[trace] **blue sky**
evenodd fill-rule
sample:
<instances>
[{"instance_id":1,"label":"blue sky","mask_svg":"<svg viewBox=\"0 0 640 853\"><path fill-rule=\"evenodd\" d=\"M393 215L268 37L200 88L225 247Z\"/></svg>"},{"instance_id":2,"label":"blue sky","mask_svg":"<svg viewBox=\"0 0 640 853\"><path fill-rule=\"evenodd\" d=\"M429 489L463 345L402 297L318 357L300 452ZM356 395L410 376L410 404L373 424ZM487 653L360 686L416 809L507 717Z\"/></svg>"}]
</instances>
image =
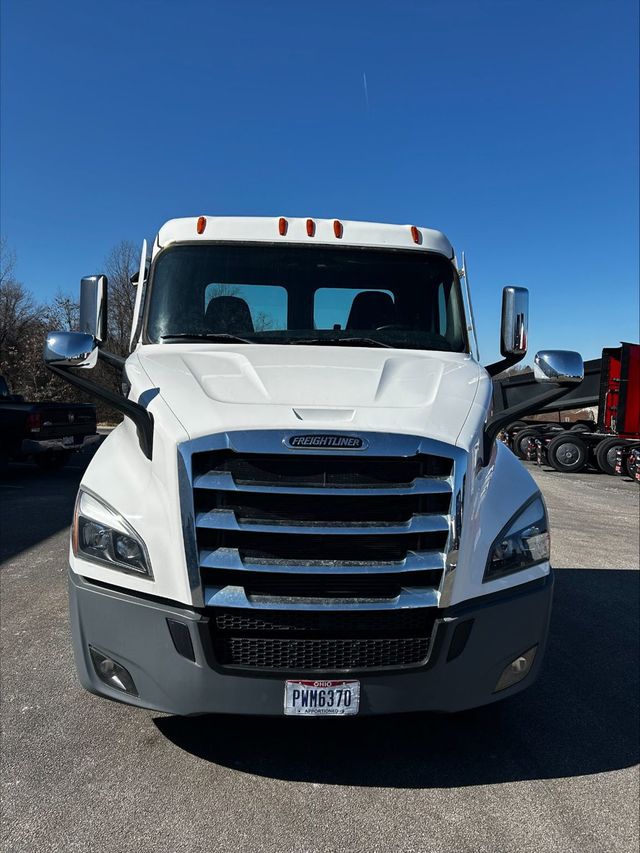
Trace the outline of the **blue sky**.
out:
<instances>
[{"instance_id":1,"label":"blue sky","mask_svg":"<svg viewBox=\"0 0 640 853\"><path fill-rule=\"evenodd\" d=\"M1 231L18 254L18 276L43 300L61 289L76 292L81 275L99 271L110 248L121 239L152 238L162 222L177 215L308 215L419 224L439 228L467 255L484 362L497 356L501 286L509 283L530 287L531 294L531 348L572 347L593 358L603 346L638 338L637 3L633 0L422 0L418 2L212 2L39 2L3 0Z\"/></svg>"}]
</instances>

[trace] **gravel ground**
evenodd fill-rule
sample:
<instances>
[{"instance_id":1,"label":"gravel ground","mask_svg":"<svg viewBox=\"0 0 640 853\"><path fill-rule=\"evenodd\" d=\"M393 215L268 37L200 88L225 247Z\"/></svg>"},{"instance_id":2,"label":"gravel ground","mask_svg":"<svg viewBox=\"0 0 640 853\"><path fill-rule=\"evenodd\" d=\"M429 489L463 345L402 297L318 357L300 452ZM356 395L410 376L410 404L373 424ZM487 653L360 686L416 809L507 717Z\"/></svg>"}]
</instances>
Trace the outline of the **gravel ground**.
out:
<instances>
[{"instance_id":1,"label":"gravel ground","mask_svg":"<svg viewBox=\"0 0 640 853\"><path fill-rule=\"evenodd\" d=\"M638 490L632 482L596 474L564 475L532 469L548 502L554 531L553 556L558 569L551 639L543 675L531 689L505 702L456 716L422 715L342 721L209 718L182 720L111 703L83 692L76 682L68 636L66 601L67 528L83 461L78 456L72 467L49 477L28 466L16 466L0 480L2 585L3 850L10 851L155 851L377 851L563 851L635 851L638 845Z\"/></svg>"}]
</instances>

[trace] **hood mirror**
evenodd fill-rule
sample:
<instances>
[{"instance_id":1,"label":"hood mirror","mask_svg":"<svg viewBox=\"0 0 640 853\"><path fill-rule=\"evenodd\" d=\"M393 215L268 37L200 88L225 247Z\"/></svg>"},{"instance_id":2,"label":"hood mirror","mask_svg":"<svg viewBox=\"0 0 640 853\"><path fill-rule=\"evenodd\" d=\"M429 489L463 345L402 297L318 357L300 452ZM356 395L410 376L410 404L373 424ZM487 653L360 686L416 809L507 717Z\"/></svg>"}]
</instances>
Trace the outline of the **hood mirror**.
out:
<instances>
[{"instance_id":1,"label":"hood mirror","mask_svg":"<svg viewBox=\"0 0 640 853\"><path fill-rule=\"evenodd\" d=\"M561 385L572 385L579 384L584 379L584 367L583 360L580 354L574 351L552 350L546 350L537 352L534 361L534 378L540 383L553 383Z\"/></svg>"},{"instance_id":2,"label":"hood mirror","mask_svg":"<svg viewBox=\"0 0 640 853\"><path fill-rule=\"evenodd\" d=\"M528 310L529 294L526 288L508 286L503 289L501 331L501 353L503 357L514 356L524 356L527 350L528 330Z\"/></svg>"},{"instance_id":3,"label":"hood mirror","mask_svg":"<svg viewBox=\"0 0 640 853\"><path fill-rule=\"evenodd\" d=\"M61 367L92 368L96 365L98 357L98 344L96 338L90 334L79 332L50 332L47 336L44 349L44 360L46 364Z\"/></svg>"},{"instance_id":4,"label":"hood mirror","mask_svg":"<svg viewBox=\"0 0 640 853\"><path fill-rule=\"evenodd\" d=\"M80 308L79 331L92 336L100 343L105 343L107 336L107 277L103 275L94 275L81 278L80 297Z\"/></svg>"}]
</instances>

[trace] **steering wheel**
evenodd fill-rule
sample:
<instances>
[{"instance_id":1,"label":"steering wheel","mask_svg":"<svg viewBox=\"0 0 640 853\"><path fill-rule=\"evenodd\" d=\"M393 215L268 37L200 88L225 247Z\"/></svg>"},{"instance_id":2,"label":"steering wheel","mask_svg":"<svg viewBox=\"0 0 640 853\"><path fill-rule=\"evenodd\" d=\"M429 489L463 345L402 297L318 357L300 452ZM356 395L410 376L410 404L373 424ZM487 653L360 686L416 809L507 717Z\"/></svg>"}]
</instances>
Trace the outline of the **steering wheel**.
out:
<instances>
[{"instance_id":1,"label":"steering wheel","mask_svg":"<svg viewBox=\"0 0 640 853\"><path fill-rule=\"evenodd\" d=\"M410 330L411 328L410 326L403 324L390 324L376 327L375 331L392 330Z\"/></svg>"}]
</instances>

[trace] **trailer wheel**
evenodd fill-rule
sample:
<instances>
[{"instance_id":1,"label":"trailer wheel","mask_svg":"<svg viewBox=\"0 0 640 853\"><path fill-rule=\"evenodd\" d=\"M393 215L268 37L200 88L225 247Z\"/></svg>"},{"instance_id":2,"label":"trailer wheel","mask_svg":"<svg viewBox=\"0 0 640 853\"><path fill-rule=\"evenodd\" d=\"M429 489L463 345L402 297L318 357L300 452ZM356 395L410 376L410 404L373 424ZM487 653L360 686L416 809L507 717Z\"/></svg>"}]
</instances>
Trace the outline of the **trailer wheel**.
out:
<instances>
[{"instance_id":1,"label":"trailer wheel","mask_svg":"<svg viewBox=\"0 0 640 853\"><path fill-rule=\"evenodd\" d=\"M513 450L520 459L524 460L528 460L527 447L528 439L533 438L538 436L540 432L539 428L533 428L529 427L518 432L513 442Z\"/></svg>"},{"instance_id":2,"label":"trailer wheel","mask_svg":"<svg viewBox=\"0 0 640 853\"><path fill-rule=\"evenodd\" d=\"M598 467L602 472L611 475L615 475L616 455L617 448L626 444L625 441L615 437L611 437L603 440L597 446L595 452L595 456Z\"/></svg>"},{"instance_id":3,"label":"trailer wheel","mask_svg":"<svg viewBox=\"0 0 640 853\"><path fill-rule=\"evenodd\" d=\"M584 469L587 461L588 452L585 442L574 433L566 432L565 434L556 436L549 444L547 448L547 459L552 468L560 472L578 472Z\"/></svg>"},{"instance_id":4,"label":"trailer wheel","mask_svg":"<svg viewBox=\"0 0 640 853\"><path fill-rule=\"evenodd\" d=\"M570 432L585 432L587 433L594 432L596 428L596 424L594 422L580 421L573 424L569 429Z\"/></svg>"}]
</instances>

